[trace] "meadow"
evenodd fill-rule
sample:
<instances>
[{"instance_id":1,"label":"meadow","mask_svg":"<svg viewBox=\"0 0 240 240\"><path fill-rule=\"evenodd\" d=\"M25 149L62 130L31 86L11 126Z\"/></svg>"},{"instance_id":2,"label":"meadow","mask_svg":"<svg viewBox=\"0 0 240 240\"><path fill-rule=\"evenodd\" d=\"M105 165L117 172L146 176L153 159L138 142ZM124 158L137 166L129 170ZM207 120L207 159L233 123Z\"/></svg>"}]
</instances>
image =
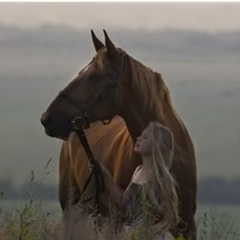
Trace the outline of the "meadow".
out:
<instances>
[{"instance_id":1,"label":"meadow","mask_svg":"<svg viewBox=\"0 0 240 240\"><path fill-rule=\"evenodd\" d=\"M50 209L47 210L43 202L31 199L29 199L24 205L24 207L20 209L16 209L6 210L1 207L0 212L0 240L50 240L63 239L63 233L64 225L59 212L55 212ZM133 229L127 232L124 230L116 234L113 230L111 220L105 220L101 229L96 229L94 226L94 218L82 215L81 217L71 230L75 237L72 239L85 240L128 240L152 240L151 236L147 236L147 230L143 225L142 229ZM197 221L198 227L198 240L240 240L240 231L236 226L235 219L230 214L217 212L218 211L210 211L208 212L204 212Z\"/></svg>"},{"instance_id":2,"label":"meadow","mask_svg":"<svg viewBox=\"0 0 240 240\"><path fill-rule=\"evenodd\" d=\"M64 236L63 232L65 227L71 230L69 232L71 239L68 234L70 240L154 240L145 224L139 226L135 228L124 228L117 232L114 229L114 215L109 219L101 219L102 223L100 228L96 227L95 222L100 220L98 218L84 214L78 206L72 209L75 214L69 215L66 222L63 221L62 214L59 208L58 209L55 201L51 203L40 200L35 190L36 184L33 171L28 186L28 199L20 203L13 201L10 203L3 201L5 193L1 192L0 203L0 240L63 240ZM231 208L231 211L212 207L202 206L196 217L198 233L198 240L239 240L240 236L239 221L240 207ZM182 237L175 240L184 240Z\"/></svg>"}]
</instances>

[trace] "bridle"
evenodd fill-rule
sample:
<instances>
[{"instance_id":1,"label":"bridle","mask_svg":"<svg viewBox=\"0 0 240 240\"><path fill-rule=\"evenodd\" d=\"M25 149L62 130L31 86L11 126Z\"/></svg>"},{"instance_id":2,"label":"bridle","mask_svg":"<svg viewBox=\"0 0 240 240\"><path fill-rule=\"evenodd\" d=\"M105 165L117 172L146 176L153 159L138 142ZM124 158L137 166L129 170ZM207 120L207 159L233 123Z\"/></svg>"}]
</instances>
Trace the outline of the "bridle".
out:
<instances>
[{"instance_id":1,"label":"bridle","mask_svg":"<svg viewBox=\"0 0 240 240\"><path fill-rule=\"evenodd\" d=\"M82 116L75 116L71 121L72 127L76 130L78 130L82 128L86 129L90 127L90 114L94 109L97 105L100 102L104 101L111 89L115 90L114 91L114 95L113 98L112 105L109 116L109 119L105 120L101 120L104 125L109 125L112 120L114 116L114 110L116 101L117 81L120 71L116 71L113 76L109 81L107 85L99 95L95 101L89 106L87 110L83 111L82 112L81 106L82 104L77 102L68 95L64 90L60 91L59 96L67 101L74 106L80 111L81 115Z\"/></svg>"},{"instance_id":2,"label":"bridle","mask_svg":"<svg viewBox=\"0 0 240 240\"><path fill-rule=\"evenodd\" d=\"M90 114L100 101L104 101L111 89L113 89L114 93L111 110L110 111L109 118L106 120L101 120L104 125L110 124L114 116L116 101L116 95L118 79L123 62L122 58L122 63L120 68L116 69L113 76L109 81L107 85L102 91L97 98L95 102L90 105L86 111L82 111L81 106L82 104L77 102L73 99L63 90L59 93L59 97L64 99L74 106L80 111L81 115L73 117L70 123L72 125L72 129L76 132L81 143L88 157L90 163L93 167L92 171L85 183L81 192L81 196L83 195L87 188L93 175L95 176L96 191L95 195L95 203L99 212L100 192L104 193L104 178L102 170L98 160L94 157L87 140L84 130L90 127ZM86 202L92 200L94 197L92 197L83 201Z\"/></svg>"}]
</instances>

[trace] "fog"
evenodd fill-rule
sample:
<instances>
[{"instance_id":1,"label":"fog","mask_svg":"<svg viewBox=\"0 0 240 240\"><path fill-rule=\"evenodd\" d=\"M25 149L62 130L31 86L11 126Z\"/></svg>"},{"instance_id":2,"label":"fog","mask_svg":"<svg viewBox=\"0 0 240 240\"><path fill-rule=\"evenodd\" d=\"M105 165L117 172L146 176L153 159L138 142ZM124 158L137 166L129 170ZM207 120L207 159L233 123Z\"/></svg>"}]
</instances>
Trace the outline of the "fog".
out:
<instances>
[{"instance_id":1,"label":"fog","mask_svg":"<svg viewBox=\"0 0 240 240\"><path fill-rule=\"evenodd\" d=\"M127 30L122 28L117 30L109 29L108 33L115 44L125 50L129 54L154 70L161 73L165 82L169 87L175 108L186 124L196 148L198 171L198 177L221 177L230 178L239 177L240 161L240 129L238 125L240 117L240 32L228 32L210 33L195 31L166 30L162 31ZM73 28L60 26L48 26L25 29L14 27L8 27L0 25L0 135L0 179L11 179L17 185L22 184L30 175L31 169L40 177L48 160L53 158L49 168L50 175L46 177L45 182L54 183L58 181L58 157L62 141L46 136L40 122L40 116L51 101L58 93L91 59L95 53L90 37L90 30L77 30ZM97 31L98 37L103 38L102 32Z\"/></svg>"}]
</instances>

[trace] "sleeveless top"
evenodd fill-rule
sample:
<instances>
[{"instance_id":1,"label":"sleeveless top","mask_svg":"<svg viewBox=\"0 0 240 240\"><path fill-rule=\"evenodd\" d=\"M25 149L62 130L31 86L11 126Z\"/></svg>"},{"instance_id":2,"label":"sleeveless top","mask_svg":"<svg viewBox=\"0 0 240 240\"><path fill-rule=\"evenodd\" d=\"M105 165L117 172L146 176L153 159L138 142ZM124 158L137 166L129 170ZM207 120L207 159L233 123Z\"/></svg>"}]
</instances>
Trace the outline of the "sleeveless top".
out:
<instances>
[{"instance_id":1,"label":"sleeveless top","mask_svg":"<svg viewBox=\"0 0 240 240\"><path fill-rule=\"evenodd\" d=\"M133 182L130 187L129 192L129 201L127 205L125 215L126 223L129 225L136 225L140 223L154 222L151 221L154 215L154 207L147 195L146 186L145 184L141 184L135 183Z\"/></svg>"},{"instance_id":2,"label":"sleeveless top","mask_svg":"<svg viewBox=\"0 0 240 240\"><path fill-rule=\"evenodd\" d=\"M152 237L156 240L174 240L174 239L170 232L167 232L163 234L159 235L158 234L158 233L149 232L150 227L157 223L158 223L162 220L162 216L158 213L155 211L154 206L149 198L147 194L146 187L146 185L144 184L135 183L133 182L130 187L129 191L129 201L126 208L125 217L126 223L127 225L132 227L139 226L144 226L145 231L138 232L141 236L142 237L146 236L146 238L140 238L143 239L148 239L149 234L154 234Z\"/></svg>"}]
</instances>

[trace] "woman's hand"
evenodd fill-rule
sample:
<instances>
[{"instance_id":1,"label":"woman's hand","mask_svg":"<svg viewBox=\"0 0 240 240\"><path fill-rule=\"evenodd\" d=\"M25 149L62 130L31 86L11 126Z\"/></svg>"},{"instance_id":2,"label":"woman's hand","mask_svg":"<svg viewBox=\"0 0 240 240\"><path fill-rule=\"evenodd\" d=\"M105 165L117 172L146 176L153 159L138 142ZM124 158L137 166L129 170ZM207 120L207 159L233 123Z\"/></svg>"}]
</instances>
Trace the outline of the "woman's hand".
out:
<instances>
[{"instance_id":1,"label":"woman's hand","mask_svg":"<svg viewBox=\"0 0 240 240\"><path fill-rule=\"evenodd\" d=\"M91 173L92 172L94 171L92 170L99 171L99 167L100 167L103 173L108 173L108 172L104 166L101 162L96 160L97 161L96 164L97 165L95 165L89 161L88 162L88 167ZM94 169L95 168L97 169Z\"/></svg>"},{"instance_id":2,"label":"woman's hand","mask_svg":"<svg viewBox=\"0 0 240 240\"><path fill-rule=\"evenodd\" d=\"M94 166L89 160L88 163L88 167L91 173L93 170Z\"/></svg>"}]
</instances>

